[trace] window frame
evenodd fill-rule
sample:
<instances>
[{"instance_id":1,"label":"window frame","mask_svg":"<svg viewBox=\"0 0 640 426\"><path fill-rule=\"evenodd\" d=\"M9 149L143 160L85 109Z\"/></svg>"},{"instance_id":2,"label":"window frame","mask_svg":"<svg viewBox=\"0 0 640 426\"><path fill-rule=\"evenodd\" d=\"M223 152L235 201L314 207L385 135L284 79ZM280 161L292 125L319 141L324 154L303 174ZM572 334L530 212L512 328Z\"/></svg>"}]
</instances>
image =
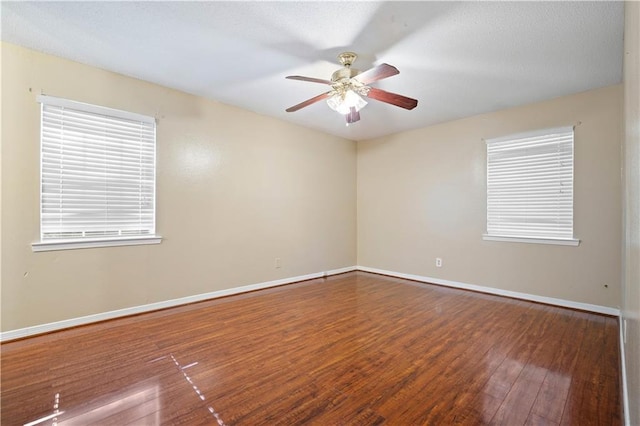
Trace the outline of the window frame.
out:
<instances>
[{"instance_id":1,"label":"window frame","mask_svg":"<svg viewBox=\"0 0 640 426\"><path fill-rule=\"evenodd\" d=\"M580 240L575 237L575 228L574 224L575 210L575 193L574 189L575 185L575 126L564 126L566 127L550 128L528 132L513 134L501 137L483 140L486 144L485 154L486 154L486 218L486 232L482 235L483 240L489 241L545 244L569 246L579 246ZM571 202L571 216L572 220L571 227L572 238L556 238L549 236L527 236L523 233L522 235L509 235L489 234L489 155L488 151L490 143L499 143L528 138L532 138L548 136L557 133L566 133L572 131L571 151L571 179L572 183Z\"/></svg>"},{"instance_id":2,"label":"window frame","mask_svg":"<svg viewBox=\"0 0 640 426\"><path fill-rule=\"evenodd\" d=\"M39 201L39 241L31 243L34 252L102 247L159 244L163 238L157 234L156 224L157 216L157 197L156 193L157 181L157 145L156 122L155 118L131 112L45 95L38 95L37 100L40 105L40 119L39 170L40 174ZM44 110L45 105L66 108L81 112L100 115L105 117L153 123L153 186L152 190L153 198L152 211L153 209L152 225L149 234L135 234L123 236L113 236L109 235L93 237L47 239L43 237L43 201L44 197L43 190L43 172L44 152L43 148Z\"/></svg>"}]
</instances>

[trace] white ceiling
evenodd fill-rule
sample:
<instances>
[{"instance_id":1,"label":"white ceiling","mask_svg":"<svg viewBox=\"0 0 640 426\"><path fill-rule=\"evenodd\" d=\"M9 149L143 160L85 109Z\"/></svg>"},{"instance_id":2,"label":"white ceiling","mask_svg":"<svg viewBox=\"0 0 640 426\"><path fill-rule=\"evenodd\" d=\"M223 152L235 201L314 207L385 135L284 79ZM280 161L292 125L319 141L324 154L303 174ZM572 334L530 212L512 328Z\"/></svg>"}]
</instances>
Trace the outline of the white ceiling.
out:
<instances>
[{"instance_id":1,"label":"white ceiling","mask_svg":"<svg viewBox=\"0 0 640 426\"><path fill-rule=\"evenodd\" d=\"M1 1L1 40L181 90L353 140L367 139L473 115L592 89L621 82L623 49L623 2L255 2L11 2ZM418 108L408 111L372 100L361 112L361 121L346 127L344 118L321 102L290 114L284 109L327 90L324 85L284 79L288 74L328 79L339 66L335 55L347 50L360 54L353 68L364 70L384 62L396 66L401 74L372 84L376 87L418 99Z\"/></svg>"}]
</instances>

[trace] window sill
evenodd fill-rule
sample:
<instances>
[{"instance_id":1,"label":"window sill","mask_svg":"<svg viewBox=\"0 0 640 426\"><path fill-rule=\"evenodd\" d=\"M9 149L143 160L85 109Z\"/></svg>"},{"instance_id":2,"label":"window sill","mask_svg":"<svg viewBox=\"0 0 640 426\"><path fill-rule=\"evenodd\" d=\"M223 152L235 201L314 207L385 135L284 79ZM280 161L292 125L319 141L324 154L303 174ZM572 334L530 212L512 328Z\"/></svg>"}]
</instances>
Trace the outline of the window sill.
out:
<instances>
[{"instance_id":1,"label":"window sill","mask_svg":"<svg viewBox=\"0 0 640 426\"><path fill-rule=\"evenodd\" d=\"M33 252L80 249L106 247L140 245L157 244L161 243L162 239L161 236L155 235L151 236L124 238L72 240L56 240L32 243L32 248Z\"/></svg>"},{"instance_id":2,"label":"window sill","mask_svg":"<svg viewBox=\"0 0 640 426\"><path fill-rule=\"evenodd\" d=\"M483 240L489 241L512 242L526 243L539 244L562 245L567 246L577 246L581 243L579 239L557 239L535 238L511 237L503 236L499 236L489 235L483 234Z\"/></svg>"}]
</instances>

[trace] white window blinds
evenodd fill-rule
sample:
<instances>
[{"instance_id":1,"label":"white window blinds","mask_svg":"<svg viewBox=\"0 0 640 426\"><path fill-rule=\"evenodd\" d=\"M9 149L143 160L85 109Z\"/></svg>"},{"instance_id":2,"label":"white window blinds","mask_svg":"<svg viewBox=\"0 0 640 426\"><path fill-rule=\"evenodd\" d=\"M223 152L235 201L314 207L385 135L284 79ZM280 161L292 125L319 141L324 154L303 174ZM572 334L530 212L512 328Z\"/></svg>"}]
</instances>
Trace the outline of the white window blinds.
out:
<instances>
[{"instance_id":1,"label":"white window blinds","mask_svg":"<svg viewBox=\"0 0 640 426\"><path fill-rule=\"evenodd\" d=\"M41 113L41 241L61 240L109 239L153 235L155 231L155 120L151 117L40 95Z\"/></svg>"},{"instance_id":2,"label":"white window blinds","mask_svg":"<svg viewBox=\"0 0 640 426\"><path fill-rule=\"evenodd\" d=\"M487 148L487 236L559 240L573 240L573 150L574 134L572 126L531 133L515 135L486 141Z\"/></svg>"}]
</instances>

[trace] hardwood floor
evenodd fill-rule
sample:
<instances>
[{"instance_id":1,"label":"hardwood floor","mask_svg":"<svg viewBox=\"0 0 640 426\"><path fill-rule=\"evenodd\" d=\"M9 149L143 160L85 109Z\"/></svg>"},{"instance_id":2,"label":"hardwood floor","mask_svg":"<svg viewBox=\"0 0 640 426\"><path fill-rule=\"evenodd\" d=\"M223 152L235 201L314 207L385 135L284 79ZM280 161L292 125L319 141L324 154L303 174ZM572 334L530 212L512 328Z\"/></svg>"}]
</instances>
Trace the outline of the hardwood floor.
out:
<instances>
[{"instance_id":1,"label":"hardwood floor","mask_svg":"<svg viewBox=\"0 0 640 426\"><path fill-rule=\"evenodd\" d=\"M621 423L617 319L611 317L359 272L355 272L116 320L3 344L1 348L1 424L21 425L47 418L41 425L158 425L283 425L306 424L329 425L438 425L461 424L546 425L617 425Z\"/></svg>"}]
</instances>

